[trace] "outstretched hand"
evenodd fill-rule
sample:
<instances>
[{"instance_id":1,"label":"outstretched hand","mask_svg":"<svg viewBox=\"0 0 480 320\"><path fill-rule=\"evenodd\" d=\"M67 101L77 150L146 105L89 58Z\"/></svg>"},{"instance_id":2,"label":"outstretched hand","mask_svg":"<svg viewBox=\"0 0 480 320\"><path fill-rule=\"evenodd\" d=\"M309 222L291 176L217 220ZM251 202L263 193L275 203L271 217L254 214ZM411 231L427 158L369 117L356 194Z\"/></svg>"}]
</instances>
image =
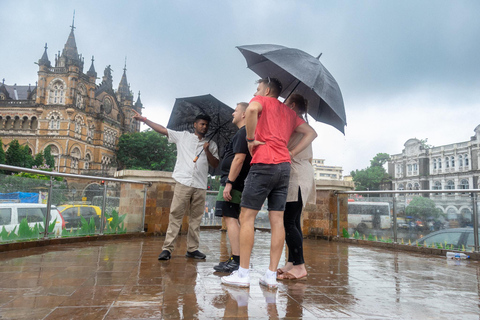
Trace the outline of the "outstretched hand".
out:
<instances>
[{"instance_id":1,"label":"outstretched hand","mask_svg":"<svg viewBox=\"0 0 480 320\"><path fill-rule=\"evenodd\" d=\"M146 117L144 117L136 111L132 109L133 113L134 111L134 116L132 118L136 120L144 122L146 119Z\"/></svg>"}]
</instances>

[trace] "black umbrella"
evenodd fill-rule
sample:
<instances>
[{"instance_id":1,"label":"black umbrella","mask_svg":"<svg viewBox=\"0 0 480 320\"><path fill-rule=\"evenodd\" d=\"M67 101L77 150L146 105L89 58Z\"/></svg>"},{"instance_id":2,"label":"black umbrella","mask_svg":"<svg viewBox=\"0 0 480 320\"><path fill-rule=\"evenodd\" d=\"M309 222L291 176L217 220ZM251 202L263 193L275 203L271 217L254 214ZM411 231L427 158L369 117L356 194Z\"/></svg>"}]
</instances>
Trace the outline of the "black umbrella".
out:
<instances>
[{"instance_id":1,"label":"black umbrella","mask_svg":"<svg viewBox=\"0 0 480 320\"><path fill-rule=\"evenodd\" d=\"M346 117L342 95L339 86L334 78L318 59L300 50L277 45L265 44L247 45L237 47L244 56L247 62L247 66L262 78L271 77L279 79L283 86L281 97L286 98L293 93L298 93L305 97L308 101L308 113L316 120L331 125L344 133L344 127L346 124Z\"/></svg>"},{"instance_id":2,"label":"black umbrella","mask_svg":"<svg viewBox=\"0 0 480 320\"><path fill-rule=\"evenodd\" d=\"M225 146L238 130L237 126L232 123L233 115L234 110L208 93L207 95L182 98L177 98L174 105L167 127L167 128L178 131L185 131L194 132L193 124L197 115L202 114L210 115L211 119L206 137L209 141L214 140L218 147L219 156L222 156ZM220 175L220 165L215 169L210 168L210 175ZM192 161L197 160L192 158Z\"/></svg>"}]
</instances>

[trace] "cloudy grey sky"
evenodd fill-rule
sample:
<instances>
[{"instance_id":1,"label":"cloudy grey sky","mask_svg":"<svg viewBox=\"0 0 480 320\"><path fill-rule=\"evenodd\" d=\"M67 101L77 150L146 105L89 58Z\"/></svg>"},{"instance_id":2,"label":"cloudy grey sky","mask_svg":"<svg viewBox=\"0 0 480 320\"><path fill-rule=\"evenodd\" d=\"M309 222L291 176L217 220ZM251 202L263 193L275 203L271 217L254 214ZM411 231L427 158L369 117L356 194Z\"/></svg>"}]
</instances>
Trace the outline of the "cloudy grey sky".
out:
<instances>
[{"instance_id":1,"label":"cloudy grey sky","mask_svg":"<svg viewBox=\"0 0 480 320\"><path fill-rule=\"evenodd\" d=\"M342 91L347 117L346 135L322 123L312 123L319 136L314 142L314 157L325 159L327 165L343 166L345 175L352 170L365 168L376 153L398 154L408 138L428 139L428 143L436 146L469 140L475 127L480 124L480 1L414 0L391 1L257 0L232 1L163 0L127 1L123 0L43 1L1 0L0 23L2 42L0 53L0 78L6 78L6 84L33 85L37 79L37 67L34 63L42 56L44 44L48 43L49 58L53 62L56 51L62 50L68 37L75 9L75 34L78 50L85 58L87 71L93 54L97 73L101 76L105 67L112 65L114 84L118 86L123 70L125 56L127 56L127 77L136 98L140 90L145 116L166 126L175 98L210 93L233 108L237 102L250 100L255 90L256 75L246 67L245 59L235 47L241 45L267 43L299 48L315 56L322 52L321 61L336 79Z\"/></svg>"}]
</instances>

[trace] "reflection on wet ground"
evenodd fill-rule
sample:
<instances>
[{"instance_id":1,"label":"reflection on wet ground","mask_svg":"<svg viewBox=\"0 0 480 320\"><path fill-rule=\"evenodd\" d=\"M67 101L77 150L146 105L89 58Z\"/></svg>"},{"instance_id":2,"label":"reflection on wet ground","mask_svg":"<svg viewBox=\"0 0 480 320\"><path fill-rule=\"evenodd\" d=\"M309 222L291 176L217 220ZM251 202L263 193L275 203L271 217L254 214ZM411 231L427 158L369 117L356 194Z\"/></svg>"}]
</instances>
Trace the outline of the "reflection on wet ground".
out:
<instances>
[{"instance_id":1,"label":"reflection on wet ground","mask_svg":"<svg viewBox=\"0 0 480 320\"><path fill-rule=\"evenodd\" d=\"M0 259L0 319L216 319L220 318L293 319L478 319L480 314L479 303L479 263L475 261L454 261L436 256L428 256L319 240L305 240L305 257L309 274L305 281L283 281L276 291L266 290L259 286L258 279L268 265L269 233L257 231L252 259L251 288L241 289L221 285L219 276L211 267L228 257L226 233L215 230L201 231L201 250L207 254L207 261L201 261L185 258L186 236L180 236L171 261L157 261L164 237L157 237L69 244L2 253Z\"/></svg>"}]
</instances>

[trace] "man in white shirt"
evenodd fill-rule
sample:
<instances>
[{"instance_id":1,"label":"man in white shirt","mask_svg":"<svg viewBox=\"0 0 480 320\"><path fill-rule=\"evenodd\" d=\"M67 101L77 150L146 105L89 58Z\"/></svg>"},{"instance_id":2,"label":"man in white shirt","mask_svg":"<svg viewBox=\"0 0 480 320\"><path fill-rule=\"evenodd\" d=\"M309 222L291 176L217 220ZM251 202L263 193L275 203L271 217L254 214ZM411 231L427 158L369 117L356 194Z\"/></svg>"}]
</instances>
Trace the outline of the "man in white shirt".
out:
<instances>
[{"instance_id":1,"label":"man in white shirt","mask_svg":"<svg viewBox=\"0 0 480 320\"><path fill-rule=\"evenodd\" d=\"M205 138L211 118L207 115L199 115L195 118L194 127L194 134L187 131L176 131L168 129L143 117L135 111L135 115L133 118L143 122L156 131L168 137L168 142L177 144L177 159L174 171L172 176L176 182L174 193L170 209L169 222L165 239L161 253L158 258L160 260L169 260L174 247L175 240L180 230L184 214L188 214L189 218L189 226L187 238L187 251L186 256L190 258L201 259L205 259L207 256L198 250L200 225L204 212L207 184L208 166L217 167L219 163L218 148L214 141L208 142ZM200 153L200 157L196 158Z\"/></svg>"}]
</instances>

